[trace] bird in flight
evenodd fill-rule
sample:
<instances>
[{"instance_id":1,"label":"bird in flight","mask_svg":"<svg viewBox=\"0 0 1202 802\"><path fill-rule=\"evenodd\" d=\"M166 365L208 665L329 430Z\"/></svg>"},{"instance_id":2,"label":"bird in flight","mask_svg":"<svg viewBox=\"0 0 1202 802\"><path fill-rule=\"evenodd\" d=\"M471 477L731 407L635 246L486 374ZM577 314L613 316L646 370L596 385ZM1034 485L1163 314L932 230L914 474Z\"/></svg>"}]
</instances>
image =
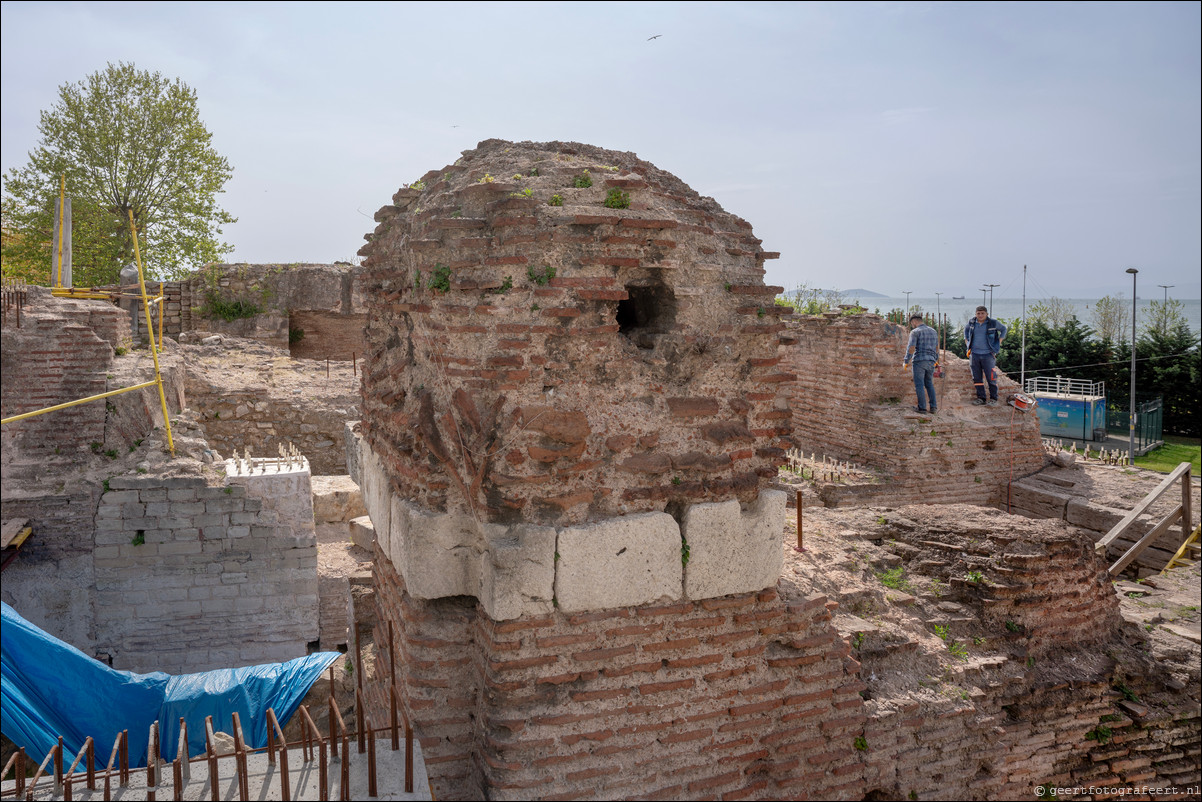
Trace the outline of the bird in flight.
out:
<instances>
[{"instance_id":1,"label":"bird in flight","mask_svg":"<svg viewBox=\"0 0 1202 802\"><path fill-rule=\"evenodd\" d=\"M663 36L661 35L655 35L648 38L647 41L649 41L660 38Z\"/></svg>"}]
</instances>

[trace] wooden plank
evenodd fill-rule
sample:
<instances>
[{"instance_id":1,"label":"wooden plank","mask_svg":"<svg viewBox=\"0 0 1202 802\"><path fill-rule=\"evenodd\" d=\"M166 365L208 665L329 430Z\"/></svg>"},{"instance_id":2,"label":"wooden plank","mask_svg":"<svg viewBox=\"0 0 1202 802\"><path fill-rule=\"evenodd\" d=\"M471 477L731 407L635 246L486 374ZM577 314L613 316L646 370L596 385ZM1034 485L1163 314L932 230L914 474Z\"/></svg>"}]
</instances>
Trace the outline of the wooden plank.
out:
<instances>
[{"instance_id":1,"label":"wooden plank","mask_svg":"<svg viewBox=\"0 0 1202 802\"><path fill-rule=\"evenodd\" d=\"M1187 462L1183 462L1168 475L1157 488L1150 493L1100 540L1096 543L1095 550L1101 554L1105 554L1108 547L1113 540L1135 520L1142 514L1169 488L1183 475L1188 475L1191 465Z\"/></svg>"},{"instance_id":2,"label":"wooden plank","mask_svg":"<svg viewBox=\"0 0 1202 802\"><path fill-rule=\"evenodd\" d=\"M1109 574L1113 577L1129 564L1157 538L1168 530L1178 519L1182 513L1181 507L1177 507L1138 542L1128 549L1109 569Z\"/></svg>"},{"instance_id":3,"label":"wooden plank","mask_svg":"<svg viewBox=\"0 0 1202 802\"><path fill-rule=\"evenodd\" d=\"M28 524L28 519L11 519L3 522L0 526L0 548L7 548L10 544Z\"/></svg>"}]
</instances>

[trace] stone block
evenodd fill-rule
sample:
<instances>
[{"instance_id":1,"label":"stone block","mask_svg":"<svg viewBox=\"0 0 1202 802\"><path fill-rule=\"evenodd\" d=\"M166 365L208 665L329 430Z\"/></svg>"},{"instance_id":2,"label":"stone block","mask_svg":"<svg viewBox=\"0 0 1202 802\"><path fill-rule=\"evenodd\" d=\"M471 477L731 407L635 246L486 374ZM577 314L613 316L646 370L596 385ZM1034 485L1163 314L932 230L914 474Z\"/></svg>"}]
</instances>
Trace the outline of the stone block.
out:
<instances>
[{"instance_id":1,"label":"stone block","mask_svg":"<svg viewBox=\"0 0 1202 802\"><path fill-rule=\"evenodd\" d=\"M684 589L686 597L694 600L755 591L776 585L783 567L781 536L786 508L786 493L768 489L744 510L737 500L693 505L686 510L681 523L681 533L689 547L689 562L684 568Z\"/></svg>"},{"instance_id":2,"label":"stone block","mask_svg":"<svg viewBox=\"0 0 1202 802\"><path fill-rule=\"evenodd\" d=\"M374 526L377 540L381 543L382 551L386 554L390 554L389 546L390 540L391 496L389 480L378 458L372 450L364 445L359 471L361 480L360 485L363 501Z\"/></svg>"},{"instance_id":3,"label":"stone block","mask_svg":"<svg viewBox=\"0 0 1202 802\"><path fill-rule=\"evenodd\" d=\"M317 524L332 522L344 522L367 514L359 486L348 476L312 476L313 509L314 519Z\"/></svg>"},{"instance_id":4,"label":"stone block","mask_svg":"<svg viewBox=\"0 0 1202 802\"><path fill-rule=\"evenodd\" d=\"M362 486L362 478L360 474L361 459L364 444L362 436L354 430L360 421L346 421L344 429L344 439L348 474L355 483Z\"/></svg>"},{"instance_id":5,"label":"stone block","mask_svg":"<svg viewBox=\"0 0 1202 802\"><path fill-rule=\"evenodd\" d=\"M1031 480L1025 480L1011 484L1010 504L1032 513L1031 517L1061 519L1065 517L1066 508L1073 496L1058 491L1050 486Z\"/></svg>"},{"instance_id":6,"label":"stone block","mask_svg":"<svg viewBox=\"0 0 1202 802\"><path fill-rule=\"evenodd\" d=\"M1118 523L1127 515L1129 511L1104 506L1085 498L1073 498L1068 502L1065 514L1065 520L1075 525L1101 533L1106 533Z\"/></svg>"},{"instance_id":7,"label":"stone block","mask_svg":"<svg viewBox=\"0 0 1202 802\"><path fill-rule=\"evenodd\" d=\"M484 552L480 555L476 574L478 586L474 594L492 620L506 620L528 615L546 614L552 611L555 571L556 533L554 527L523 524L509 526L490 524L483 526Z\"/></svg>"},{"instance_id":8,"label":"stone block","mask_svg":"<svg viewBox=\"0 0 1202 802\"><path fill-rule=\"evenodd\" d=\"M350 521L348 529L350 539L355 545L370 551L375 540L375 531L369 516L363 515Z\"/></svg>"},{"instance_id":9,"label":"stone block","mask_svg":"<svg viewBox=\"0 0 1202 802\"><path fill-rule=\"evenodd\" d=\"M619 517L591 524L560 529L557 546L559 558L556 568L555 595L561 610L568 613L679 600L683 592L683 575L680 531L675 520L665 513L654 512Z\"/></svg>"},{"instance_id":10,"label":"stone block","mask_svg":"<svg viewBox=\"0 0 1202 802\"><path fill-rule=\"evenodd\" d=\"M433 599L459 595L476 595L474 569L478 561L478 524L473 518L462 514L442 514L416 507L398 499L396 509L398 520L391 540L381 536L380 526L376 526L377 538L404 580L409 593L418 598Z\"/></svg>"}]
</instances>

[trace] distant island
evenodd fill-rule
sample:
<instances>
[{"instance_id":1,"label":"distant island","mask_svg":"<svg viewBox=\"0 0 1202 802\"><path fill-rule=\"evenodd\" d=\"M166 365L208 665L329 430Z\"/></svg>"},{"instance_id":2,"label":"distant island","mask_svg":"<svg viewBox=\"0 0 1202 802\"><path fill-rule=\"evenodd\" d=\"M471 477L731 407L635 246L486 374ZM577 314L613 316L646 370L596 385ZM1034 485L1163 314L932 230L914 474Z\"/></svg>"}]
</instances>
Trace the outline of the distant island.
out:
<instances>
[{"instance_id":1,"label":"distant island","mask_svg":"<svg viewBox=\"0 0 1202 802\"><path fill-rule=\"evenodd\" d=\"M841 290L834 291L846 298L885 298L890 296L860 288L855 289Z\"/></svg>"}]
</instances>

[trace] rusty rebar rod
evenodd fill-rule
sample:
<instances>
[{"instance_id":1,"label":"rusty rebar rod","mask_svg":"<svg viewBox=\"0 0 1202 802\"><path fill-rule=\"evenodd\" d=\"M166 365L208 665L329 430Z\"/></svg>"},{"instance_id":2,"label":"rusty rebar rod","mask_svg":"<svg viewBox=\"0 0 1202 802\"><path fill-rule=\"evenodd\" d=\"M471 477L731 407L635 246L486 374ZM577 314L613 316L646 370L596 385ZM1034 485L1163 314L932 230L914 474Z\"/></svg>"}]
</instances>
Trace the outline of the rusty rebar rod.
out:
<instances>
[{"instance_id":1,"label":"rusty rebar rod","mask_svg":"<svg viewBox=\"0 0 1202 802\"><path fill-rule=\"evenodd\" d=\"M279 724L273 709L269 708L267 712L269 745L268 749L270 762L274 765L276 761L272 749L277 736L280 744L279 767L281 778L281 801L290 802L290 777L288 763L288 755L287 742L282 729Z\"/></svg>"},{"instance_id":2,"label":"rusty rebar rod","mask_svg":"<svg viewBox=\"0 0 1202 802\"><path fill-rule=\"evenodd\" d=\"M232 727L235 745L235 762L238 778L239 799L243 802L247 802L249 798L249 786L247 760L247 752L239 715L237 711L232 712Z\"/></svg>"},{"instance_id":3,"label":"rusty rebar rod","mask_svg":"<svg viewBox=\"0 0 1202 802\"><path fill-rule=\"evenodd\" d=\"M206 754L209 771L210 793L212 802L220 802L219 781L219 762L216 749L212 718L210 714L205 719Z\"/></svg>"},{"instance_id":4,"label":"rusty rebar rod","mask_svg":"<svg viewBox=\"0 0 1202 802\"><path fill-rule=\"evenodd\" d=\"M316 741L320 757L319 768L319 801L324 802L328 799L328 773L326 745L311 717L307 708L302 705L299 709L302 715L302 728L309 730Z\"/></svg>"},{"instance_id":5,"label":"rusty rebar rod","mask_svg":"<svg viewBox=\"0 0 1202 802\"><path fill-rule=\"evenodd\" d=\"M366 726L368 730L367 746L368 760L368 796L374 799L377 795L377 787L375 743L374 731L372 729L370 718L366 718Z\"/></svg>"}]
</instances>

